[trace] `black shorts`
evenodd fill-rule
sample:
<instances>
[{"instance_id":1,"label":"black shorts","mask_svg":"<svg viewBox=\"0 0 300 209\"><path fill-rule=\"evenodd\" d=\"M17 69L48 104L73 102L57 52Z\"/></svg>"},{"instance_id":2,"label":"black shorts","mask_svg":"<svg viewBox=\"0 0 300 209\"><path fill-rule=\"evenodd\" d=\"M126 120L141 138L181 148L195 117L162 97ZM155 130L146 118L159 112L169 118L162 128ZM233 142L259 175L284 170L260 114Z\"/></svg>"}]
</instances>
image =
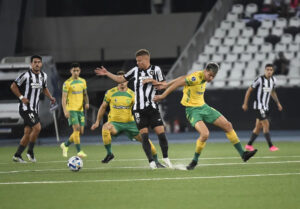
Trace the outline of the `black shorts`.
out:
<instances>
[{"instance_id":1,"label":"black shorts","mask_svg":"<svg viewBox=\"0 0 300 209\"><path fill-rule=\"evenodd\" d=\"M37 113L33 111L29 110L25 111L21 110L19 112L24 121L24 125L27 126L33 127L35 125L40 122L40 119Z\"/></svg>"},{"instance_id":2,"label":"black shorts","mask_svg":"<svg viewBox=\"0 0 300 209\"><path fill-rule=\"evenodd\" d=\"M160 114L158 110L151 107L149 107L143 110L139 110L133 111L134 116L137 126L139 130L143 128L148 128L150 125L152 129L158 126L162 126L164 125Z\"/></svg>"},{"instance_id":3,"label":"black shorts","mask_svg":"<svg viewBox=\"0 0 300 209\"><path fill-rule=\"evenodd\" d=\"M263 120L268 119L269 115L269 111L267 111L260 109L261 110L258 109L254 111L256 112L256 118L260 120Z\"/></svg>"}]
</instances>

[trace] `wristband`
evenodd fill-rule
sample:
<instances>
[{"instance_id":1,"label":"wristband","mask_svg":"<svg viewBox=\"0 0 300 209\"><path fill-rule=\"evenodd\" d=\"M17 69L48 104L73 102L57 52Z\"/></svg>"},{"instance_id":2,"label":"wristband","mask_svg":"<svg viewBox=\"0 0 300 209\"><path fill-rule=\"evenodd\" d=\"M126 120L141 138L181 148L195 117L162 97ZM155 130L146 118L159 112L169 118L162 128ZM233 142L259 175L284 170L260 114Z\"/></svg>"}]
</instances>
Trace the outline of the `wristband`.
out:
<instances>
[{"instance_id":1,"label":"wristband","mask_svg":"<svg viewBox=\"0 0 300 209\"><path fill-rule=\"evenodd\" d=\"M21 100L25 97L22 95L18 98Z\"/></svg>"}]
</instances>

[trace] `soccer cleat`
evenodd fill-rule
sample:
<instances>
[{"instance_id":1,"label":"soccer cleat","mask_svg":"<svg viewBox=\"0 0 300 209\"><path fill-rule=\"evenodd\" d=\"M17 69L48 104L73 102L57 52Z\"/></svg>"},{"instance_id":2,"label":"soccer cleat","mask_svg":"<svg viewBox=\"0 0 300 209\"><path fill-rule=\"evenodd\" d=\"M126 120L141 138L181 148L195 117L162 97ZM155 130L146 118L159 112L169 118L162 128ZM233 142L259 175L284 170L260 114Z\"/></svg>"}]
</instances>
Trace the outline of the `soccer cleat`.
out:
<instances>
[{"instance_id":1,"label":"soccer cleat","mask_svg":"<svg viewBox=\"0 0 300 209\"><path fill-rule=\"evenodd\" d=\"M100 162L105 163L107 163L113 159L114 157L114 155L112 154L107 154L105 158Z\"/></svg>"},{"instance_id":2,"label":"soccer cleat","mask_svg":"<svg viewBox=\"0 0 300 209\"><path fill-rule=\"evenodd\" d=\"M157 169L156 163L153 161L151 161L149 165L152 170Z\"/></svg>"},{"instance_id":3,"label":"soccer cleat","mask_svg":"<svg viewBox=\"0 0 300 209\"><path fill-rule=\"evenodd\" d=\"M167 167L172 168L173 166L169 159L170 158L164 158L162 159L164 163L165 163Z\"/></svg>"},{"instance_id":4,"label":"soccer cleat","mask_svg":"<svg viewBox=\"0 0 300 209\"><path fill-rule=\"evenodd\" d=\"M66 145L65 147L65 143L62 143L60 146L63 151L63 157L67 157L68 155L68 149L69 149Z\"/></svg>"},{"instance_id":5,"label":"soccer cleat","mask_svg":"<svg viewBox=\"0 0 300 209\"><path fill-rule=\"evenodd\" d=\"M82 158L87 157L87 155L82 151L81 151L77 153L77 157L78 156Z\"/></svg>"},{"instance_id":6,"label":"soccer cleat","mask_svg":"<svg viewBox=\"0 0 300 209\"><path fill-rule=\"evenodd\" d=\"M165 168L167 167L163 165L159 162L155 162L157 168Z\"/></svg>"},{"instance_id":7,"label":"soccer cleat","mask_svg":"<svg viewBox=\"0 0 300 209\"><path fill-rule=\"evenodd\" d=\"M27 153L27 156L28 160L34 163L37 161L35 157L34 158L34 153Z\"/></svg>"},{"instance_id":8,"label":"soccer cleat","mask_svg":"<svg viewBox=\"0 0 300 209\"><path fill-rule=\"evenodd\" d=\"M279 149L279 148L273 145L274 146L272 146L268 149L273 152L276 151L280 150Z\"/></svg>"},{"instance_id":9,"label":"soccer cleat","mask_svg":"<svg viewBox=\"0 0 300 209\"><path fill-rule=\"evenodd\" d=\"M188 170L192 170L196 167L197 163L197 161L193 160L192 160L190 164L185 168Z\"/></svg>"},{"instance_id":10,"label":"soccer cleat","mask_svg":"<svg viewBox=\"0 0 300 209\"><path fill-rule=\"evenodd\" d=\"M243 154L242 158L244 162L246 162L253 156L254 156L257 151L257 149L252 150L254 151L245 151Z\"/></svg>"},{"instance_id":11,"label":"soccer cleat","mask_svg":"<svg viewBox=\"0 0 300 209\"><path fill-rule=\"evenodd\" d=\"M248 143L245 147L246 150L250 151L254 151L254 147L252 145L248 145Z\"/></svg>"},{"instance_id":12,"label":"soccer cleat","mask_svg":"<svg viewBox=\"0 0 300 209\"><path fill-rule=\"evenodd\" d=\"M14 162L24 163L28 163L26 161L25 162L21 156L16 156L14 155L12 159L13 159Z\"/></svg>"}]
</instances>

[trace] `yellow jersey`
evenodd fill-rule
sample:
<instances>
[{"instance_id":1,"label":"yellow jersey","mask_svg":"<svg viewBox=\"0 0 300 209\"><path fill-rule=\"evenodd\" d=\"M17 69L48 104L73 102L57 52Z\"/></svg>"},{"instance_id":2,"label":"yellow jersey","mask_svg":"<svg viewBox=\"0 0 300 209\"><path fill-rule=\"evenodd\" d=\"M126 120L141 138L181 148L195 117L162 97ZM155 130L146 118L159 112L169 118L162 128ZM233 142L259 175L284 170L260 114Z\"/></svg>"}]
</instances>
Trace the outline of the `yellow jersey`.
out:
<instances>
[{"instance_id":1,"label":"yellow jersey","mask_svg":"<svg viewBox=\"0 0 300 209\"><path fill-rule=\"evenodd\" d=\"M206 86L206 82L204 79L204 72L202 71L198 71L188 75L185 79L186 84L184 87L183 92L183 96L181 102L182 105L185 106L192 107L201 106L205 104L204 98L204 94Z\"/></svg>"},{"instance_id":2,"label":"yellow jersey","mask_svg":"<svg viewBox=\"0 0 300 209\"><path fill-rule=\"evenodd\" d=\"M118 86L108 90L105 95L104 100L106 102L109 104L110 110L108 117L108 121L118 122L125 123L134 121L134 119L132 113L132 107L134 104L135 97L134 92L130 89L128 87L127 91L123 92L118 90Z\"/></svg>"},{"instance_id":3,"label":"yellow jersey","mask_svg":"<svg viewBox=\"0 0 300 209\"><path fill-rule=\"evenodd\" d=\"M74 79L71 77L63 83L63 92L66 92L67 94L67 105L66 107L68 111L83 111L84 92L87 88L86 84L86 80L82 78Z\"/></svg>"}]
</instances>

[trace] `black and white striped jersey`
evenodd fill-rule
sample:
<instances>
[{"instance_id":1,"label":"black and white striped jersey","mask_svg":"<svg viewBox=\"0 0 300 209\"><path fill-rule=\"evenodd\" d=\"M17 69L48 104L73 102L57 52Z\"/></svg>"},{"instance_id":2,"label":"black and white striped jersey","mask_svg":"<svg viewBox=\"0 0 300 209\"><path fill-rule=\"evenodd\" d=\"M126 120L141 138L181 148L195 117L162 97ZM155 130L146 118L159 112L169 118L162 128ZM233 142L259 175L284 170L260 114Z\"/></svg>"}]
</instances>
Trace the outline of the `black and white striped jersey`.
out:
<instances>
[{"instance_id":1,"label":"black and white striped jersey","mask_svg":"<svg viewBox=\"0 0 300 209\"><path fill-rule=\"evenodd\" d=\"M28 70L20 75L20 76L16 78L15 82L19 88L20 92L23 96L29 100L29 105L25 105L21 100L20 103L19 109L25 111L29 110L33 111L37 113L39 112L39 101L40 93L44 91L42 90L47 87L47 74L43 72L38 73L40 74L35 74L31 71L33 70Z\"/></svg>"},{"instance_id":2,"label":"black and white striped jersey","mask_svg":"<svg viewBox=\"0 0 300 209\"><path fill-rule=\"evenodd\" d=\"M153 83L148 83L144 85L142 83L144 79L146 79L150 78L156 80L160 82L165 80L165 78L160 67L152 65L146 70L140 69L137 67L133 68L124 75L124 78L128 81L134 78L135 105L134 103L133 111L134 110L142 110L146 108L147 107L151 106L156 109L158 109L158 105L157 103L153 101L153 99L156 94L156 90L152 84Z\"/></svg>"},{"instance_id":3,"label":"black and white striped jersey","mask_svg":"<svg viewBox=\"0 0 300 209\"><path fill-rule=\"evenodd\" d=\"M253 109L268 111L269 109L269 102L271 94L274 89L276 85L276 78L273 77L273 76L268 79L263 75L264 76L259 76L253 83L251 86L255 91L255 99L253 105Z\"/></svg>"}]
</instances>

